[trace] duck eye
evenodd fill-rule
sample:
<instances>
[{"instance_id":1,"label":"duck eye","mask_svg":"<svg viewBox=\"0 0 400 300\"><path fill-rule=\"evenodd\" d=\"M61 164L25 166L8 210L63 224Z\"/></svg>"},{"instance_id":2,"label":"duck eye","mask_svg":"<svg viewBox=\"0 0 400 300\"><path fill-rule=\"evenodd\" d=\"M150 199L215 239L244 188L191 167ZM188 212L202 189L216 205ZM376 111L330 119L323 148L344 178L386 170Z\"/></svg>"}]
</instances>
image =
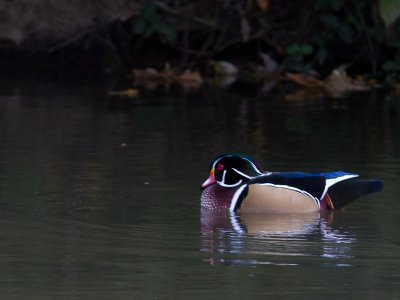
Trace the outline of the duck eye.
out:
<instances>
[{"instance_id":1,"label":"duck eye","mask_svg":"<svg viewBox=\"0 0 400 300\"><path fill-rule=\"evenodd\" d=\"M222 171L224 169L224 165L222 164L218 164L217 166L217 170L220 171Z\"/></svg>"}]
</instances>

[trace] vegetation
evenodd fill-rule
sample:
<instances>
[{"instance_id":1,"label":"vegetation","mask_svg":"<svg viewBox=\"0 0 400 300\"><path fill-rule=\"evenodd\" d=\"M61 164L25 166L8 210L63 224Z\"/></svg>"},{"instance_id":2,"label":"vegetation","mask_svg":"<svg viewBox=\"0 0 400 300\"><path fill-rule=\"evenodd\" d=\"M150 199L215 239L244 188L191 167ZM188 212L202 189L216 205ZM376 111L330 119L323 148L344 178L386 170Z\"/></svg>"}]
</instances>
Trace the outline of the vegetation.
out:
<instances>
[{"instance_id":1,"label":"vegetation","mask_svg":"<svg viewBox=\"0 0 400 300\"><path fill-rule=\"evenodd\" d=\"M59 30L59 36L52 34L18 35L19 40L15 47L23 53L33 53L43 61L65 60L67 65L81 65L83 61L90 65L100 65L103 69L117 66L126 69L153 67L161 70L166 63L183 71L189 68L198 70L204 75L214 71L209 62L213 60L231 62L241 70L270 70L271 63L278 65L280 70L315 76L325 77L339 67L352 74L398 82L400 77L400 44L398 40L400 32L400 0L307 0L303 1L251 0L230 1L226 0L211 1L169 0L147 1L131 0L129 8L121 18L122 13L116 13L112 16L100 15L100 19L96 19L95 9L92 16L95 23L83 23L82 28L74 28L70 30ZM11 47L1 42L0 49L3 53ZM270 63L266 63L259 55L267 55ZM123 10L124 1L120 0L118 9ZM74 11L82 11L91 5L87 5ZM74 1L74 5L81 5L79 1ZM108 0L103 0L103 5L107 5Z\"/></svg>"}]
</instances>

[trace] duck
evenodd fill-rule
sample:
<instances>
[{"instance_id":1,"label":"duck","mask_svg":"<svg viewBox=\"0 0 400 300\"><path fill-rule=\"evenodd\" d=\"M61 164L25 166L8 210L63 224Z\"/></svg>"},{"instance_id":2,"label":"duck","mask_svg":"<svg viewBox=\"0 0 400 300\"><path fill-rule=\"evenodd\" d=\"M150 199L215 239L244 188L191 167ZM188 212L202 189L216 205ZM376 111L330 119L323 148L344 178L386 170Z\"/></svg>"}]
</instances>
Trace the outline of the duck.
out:
<instances>
[{"instance_id":1,"label":"duck","mask_svg":"<svg viewBox=\"0 0 400 300\"><path fill-rule=\"evenodd\" d=\"M359 197L379 192L383 189L383 180L358 179L358 174L341 171L334 171L322 173L288 172L265 172L256 161L248 155L232 153L220 155L213 159L209 168L209 176L201 186L201 208L206 210L251 213L307 213L321 211L339 210L351 203Z\"/></svg>"}]
</instances>

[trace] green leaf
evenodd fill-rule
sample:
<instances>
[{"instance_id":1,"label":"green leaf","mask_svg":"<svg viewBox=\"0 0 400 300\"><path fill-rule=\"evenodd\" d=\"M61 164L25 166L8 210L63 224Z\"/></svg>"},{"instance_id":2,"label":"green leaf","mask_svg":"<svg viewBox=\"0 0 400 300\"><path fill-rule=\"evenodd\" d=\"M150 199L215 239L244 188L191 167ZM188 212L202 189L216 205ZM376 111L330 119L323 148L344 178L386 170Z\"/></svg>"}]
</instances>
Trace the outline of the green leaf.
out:
<instances>
[{"instance_id":1,"label":"green leaf","mask_svg":"<svg viewBox=\"0 0 400 300\"><path fill-rule=\"evenodd\" d=\"M381 27L375 26L376 27L368 28L368 33L373 39L379 43L383 43L385 39L385 35L383 32ZM391 46L394 44L390 43L390 47ZM388 44L389 46L389 43Z\"/></svg>"},{"instance_id":2,"label":"green leaf","mask_svg":"<svg viewBox=\"0 0 400 300\"><path fill-rule=\"evenodd\" d=\"M170 26L165 26L162 32L164 36L169 44L173 44L175 42L176 38L176 31L174 27Z\"/></svg>"},{"instance_id":3,"label":"green leaf","mask_svg":"<svg viewBox=\"0 0 400 300\"><path fill-rule=\"evenodd\" d=\"M136 21L134 25L134 32L137 33L143 33L145 31L146 27L145 21L143 19L139 19L141 20Z\"/></svg>"},{"instance_id":4,"label":"green leaf","mask_svg":"<svg viewBox=\"0 0 400 300\"><path fill-rule=\"evenodd\" d=\"M330 0L329 3L333 10L338 11L343 5L342 0Z\"/></svg>"},{"instance_id":5,"label":"green leaf","mask_svg":"<svg viewBox=\"0 0 400 300\"><path fill-rule=\"evenodd\" d=\"M341 25L338 29L337 33L340 40L346 43L351 44L353 40L352 39L353 35L352 33L352 29L346 24L341 24Z\"/></svg>"},{"instance_id":6,"label":"green leaf","mask_svg":"<svg viewBox=\"0 0 400 300\"><path fill-rule=\"evenodd\" d=\"M295 44L288 46L286 50L286 51L289 56L295 56L299 54L300 54L301 50L300 52L300 46L298 44Z\"/></svg>"},{"instance_id":7,"label":"green leaf","mask_svg":"<svg viewBox=\"0 0 400 300\"><path fill-rule=\"evenodd\" d=\"M330 9L330 8L337 11L338 10L343 6L343 4L342 0L316 0L316 6L319 8L326 9Z\"/></svg>"},{"instance_id":8,"label":"green leaf","mask_svg":"<svg viewBox=\"0 0 400 300\"><path fill-rule=\"evenodd\" d=\"M147 20L152 20L156 14L157 7L155 3L153 2L148 2L143 8L143 18Z\"/></svg>"},{"instance_id":9,"label":"green leaf","mask_svg":"<svg viewBox=\"0 0 400 300\"><path fill-rule=\"evenodd\" d=\"M338 17L332 14L324 14L320 16L320 18L321 22L325 24L328 28L335 29L339 28L340 27L342 22L341 21Z\"/></svg>"},{"instance_id":10,"label":"green leaf","mask_svg":"<svg viewBox=\"0 0 400 300\"><path fill-rule=\"evenodd\" d=\"M383 19L386 26L390 26L392 24L399 18L400 14L400 0L380 0L379 3L380 12L382 19Z\"/></svg>"},{"instance_id":11,"label":"green leaf","mask_svg":"<svg viewBox=\"0 0 400 300\"><path fill-rule=\"evenodd\" d=\"M399 72L400 70L400 60L398 61L389 60L385 62L383 66L383 69L388 72Z\"/></svg>"},{"instance_id":12,"label":"green leaf","mask_svg":"<svg viewBox=\"0 0 400 300\"><path fill-rule=\"evenodd\" d=\"M156 30L156 29L153 24L149 24L151 25L147 27L143 34L146 37L150 37Z\"/></svg>"},{"instance_id":13,"label":"green leaf","mask_svg":"<svg viewBox=\"0 0 400 300\"><path fill-rule=\"evenodd\" d=\"M324 47L320 47L318 51L316 53L316 58L319 64L322 65L327 61L328 56L328 52L326 48Z\"/></svg>"},{"instance_id":14,"label":"green leaf","mask_svg":"<svg viewBox=\"0 0 400 300\"><path fill-rule=\"evenodd\" d=\"M290 56L298 56L309 55L313 53L314 49L312 45L310 44L304 44L300 45L298 44L294 44L287 47L286 51L289 57Z\"/></svg>"},{"instance_id":15,"label":"green leaf","mask_svg":"<svg viewBox=\"0 0 400 300\"><path fill-rule=\"evenodd\" d=\"M158 15L156 16L152 19L151 23L155 31L159 32L162 31L162 27L163 28L165 24L159 16Z\"/></svg>"},{"instance_id":16,"label":"green leaf","mask_svg":"<svg viewBox=\"0 0 400 300\"><path fill-rule=\"evenodd\" d=\"M301 50L301 54L305 55L309 55L313 53L314 49L312 45L308 44L303 44L300 49Z\"/></svg>"}]
</instances>

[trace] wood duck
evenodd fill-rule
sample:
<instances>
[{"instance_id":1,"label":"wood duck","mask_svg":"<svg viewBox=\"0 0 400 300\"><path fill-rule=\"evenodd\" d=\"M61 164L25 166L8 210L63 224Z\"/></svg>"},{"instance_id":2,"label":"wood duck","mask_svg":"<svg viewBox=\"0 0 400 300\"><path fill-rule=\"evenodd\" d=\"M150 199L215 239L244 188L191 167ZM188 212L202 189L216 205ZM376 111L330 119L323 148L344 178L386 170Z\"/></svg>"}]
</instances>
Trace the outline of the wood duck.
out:
<instances>
[{"instance_id":1,"label":"wood duck","mask_svg":"<svg viewBox=\"0 0 400 300\"><path fill-rule=\"evenodd\" d=\"M202 208L213 210L227 210L234 212L295 213L304 213L325 210L333 210L342 208L361 196L381 191L383 187L383 180L363 180L356 178L360 175L341 171L311 174L300 172L264 172L258 164L249 156L238 154L226 154L217 157L211 162L209 178L202 185L201 204Z\"/></svg>"}]
</instances>

